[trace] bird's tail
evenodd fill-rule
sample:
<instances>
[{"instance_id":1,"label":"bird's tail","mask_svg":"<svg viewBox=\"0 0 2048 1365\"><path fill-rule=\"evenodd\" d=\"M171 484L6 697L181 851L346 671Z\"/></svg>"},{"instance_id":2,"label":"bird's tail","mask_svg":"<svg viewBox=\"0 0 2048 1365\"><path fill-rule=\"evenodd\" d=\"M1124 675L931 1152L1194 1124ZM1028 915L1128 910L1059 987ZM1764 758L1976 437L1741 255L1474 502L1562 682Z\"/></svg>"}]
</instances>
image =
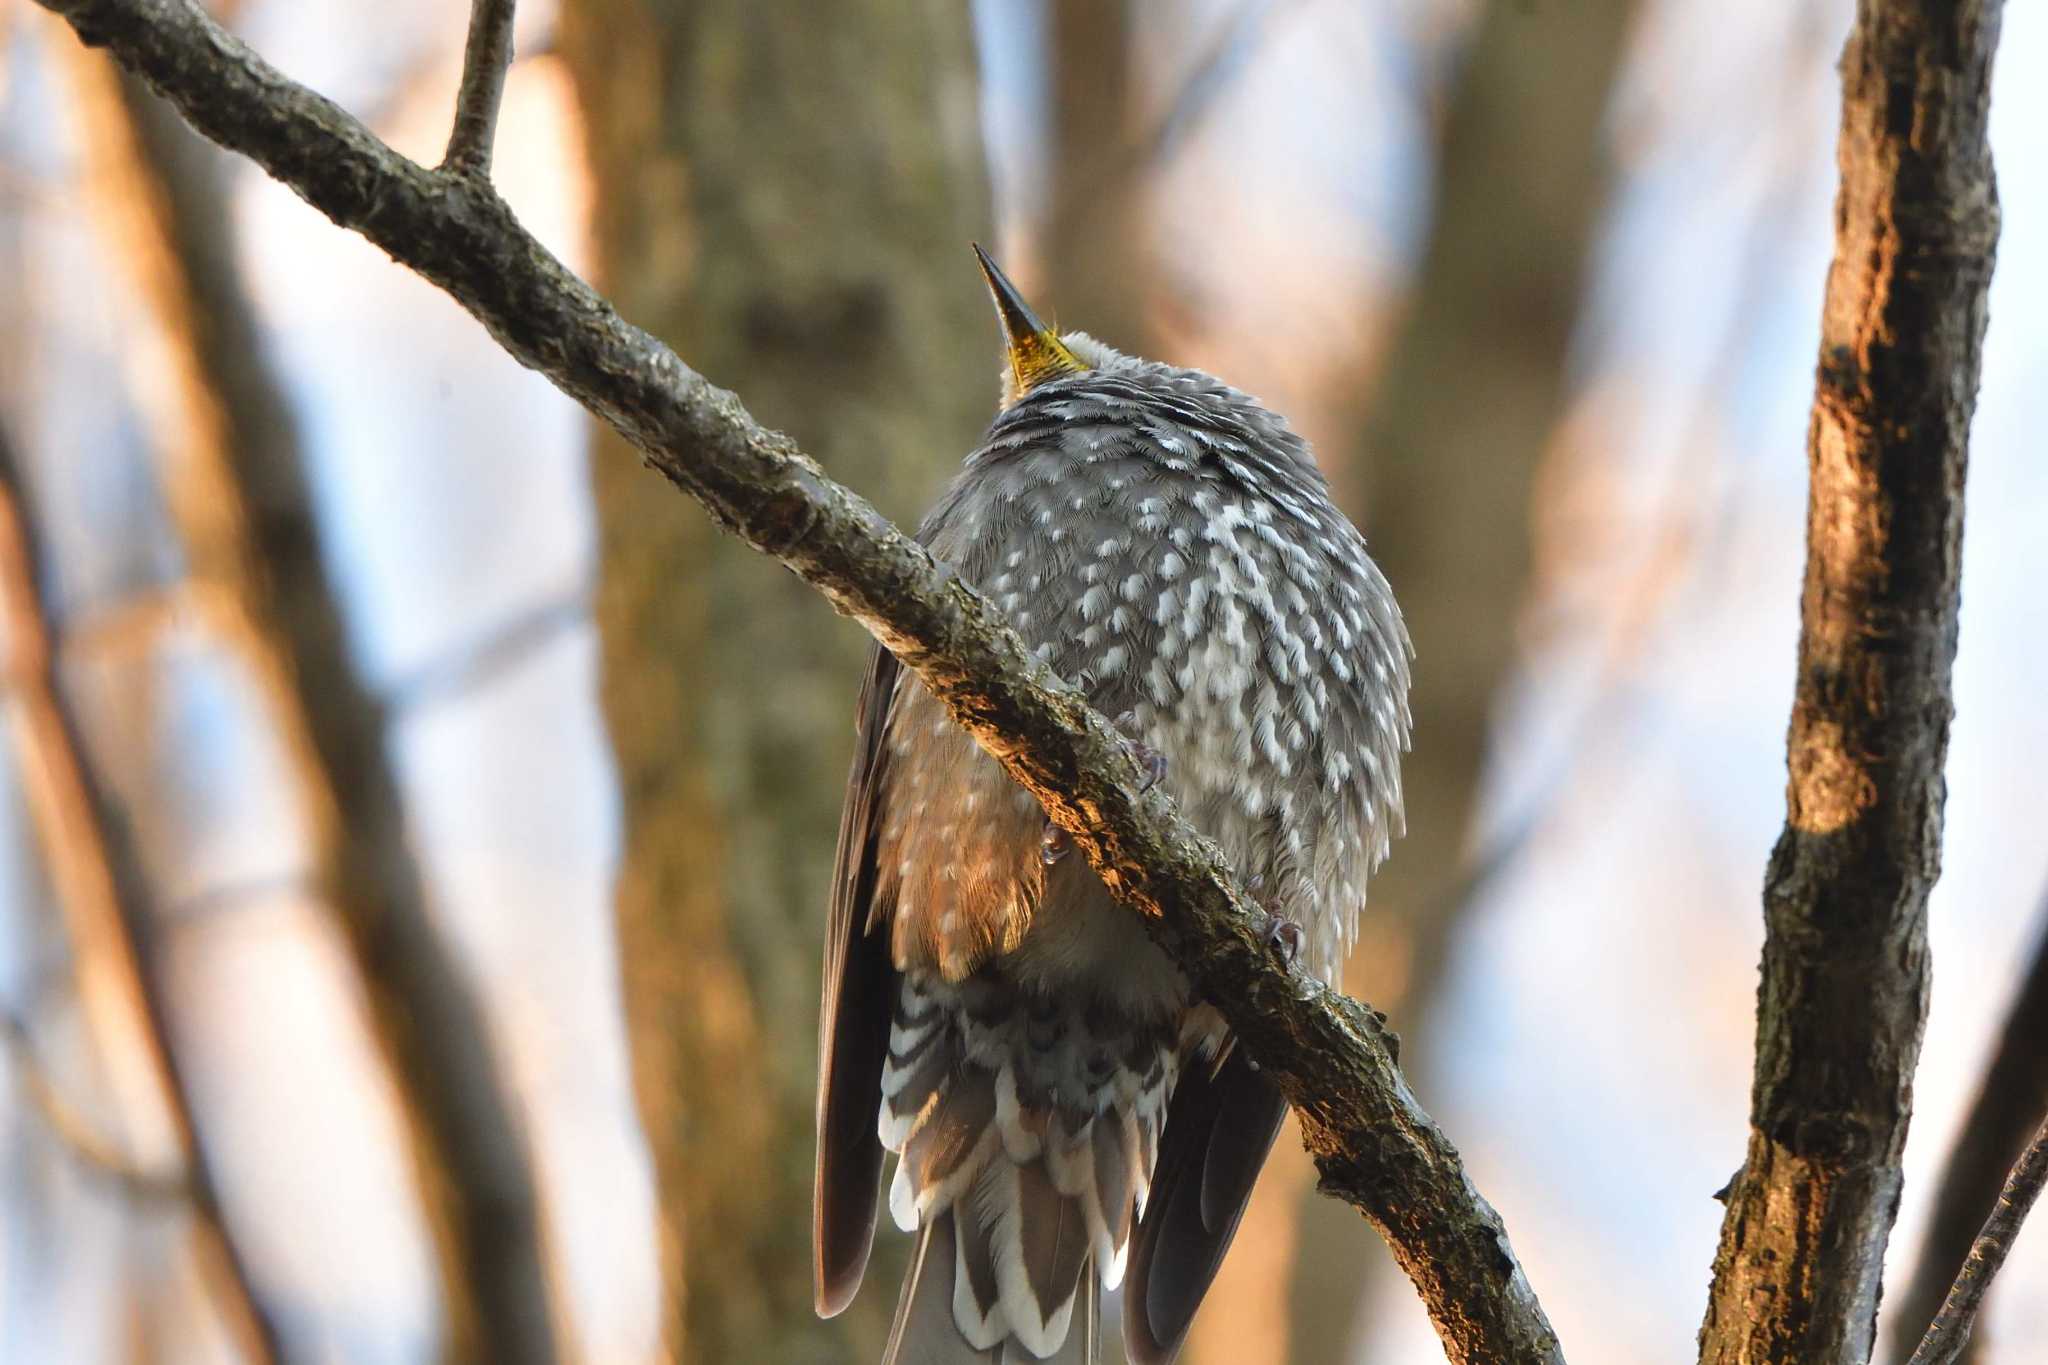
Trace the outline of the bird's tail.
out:
<instances>
[{"instance_id":1,"label":"bird's tail","mask_svg":"<svg viewBox=\"0 0 2048 1365\"><path fill-rule=\"evenodd\" d=\"M1100 1286L1091 1266L1084 1262L1074 1288L1074 1302L1064 1342L1048 1357L1034 1356L1011 1335L984 1350L967 1343L958 1324L956 1301L960 1296L956 1275L961 1272L953 1210L948 1209L921 1231L900 1295L882 1365L1044 1365L1095 1365L1099 1358L1100 1320Z\"/></svg>"},{"instance_id":2,"label":"bird's tail","mask_svg":"<svg viewBox=\"0 0 2048 1365\"><path fill-rule=\"evenodd\" d=\"M984 978L953 984L907 976L891 1032L882 1085L881 1137L900 1156L889 1202L896 1223L919 1236L883 1365L1016 1365L1047 1360L1089 1365L1097 1359L1100 1290L1122 1282L1134 1223L1146 1200L1176 1066L1175 1036L1169 1027L1140 1027L1069 1009Z\"/></svg>"}]
</instances>

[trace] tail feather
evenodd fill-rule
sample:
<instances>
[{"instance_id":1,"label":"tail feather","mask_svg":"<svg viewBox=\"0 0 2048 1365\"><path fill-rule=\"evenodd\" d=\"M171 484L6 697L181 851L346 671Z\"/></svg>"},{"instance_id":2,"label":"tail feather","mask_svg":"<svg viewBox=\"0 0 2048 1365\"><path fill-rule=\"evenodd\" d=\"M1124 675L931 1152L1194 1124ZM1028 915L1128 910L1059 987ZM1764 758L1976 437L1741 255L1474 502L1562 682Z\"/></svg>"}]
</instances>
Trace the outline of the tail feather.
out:
<instances>
[{"instance_id":1,"label":"tail feather","mask_svg":"<svg viewBox=\"0 0 2048 1365\"><path fill-rule=\"evenodd\" d=\"M990 1359L986 1354L964 1355L959 1333L954 1325L951 1286L956 1254L954 1220L950 1211L939 1214L920 1232L901 1293L881 1365L965 1365L973 1361Z\"/></svg>"},{"instance_id":2,"label":"tail feather","mask_svg":"<svg viewBox=\"0 0 2048 1365\"><path fill-rule=\"evenodd\" d=\"M919 1235L916 1259L899 1303L886 1364L1055 1361L1092 1365L1100 1348L1100 1292L1123 1277L1175 1066L1173 1031L1065 1006L983 977L965 990L916 973L906 978L884 1070L878 1130L900 1157L888 1201L897 1223Z\"/></svg>"},{"instance_id":3,"label":"tail feather","mask_svg":"<svg viewBox=\"0 0 2048 1365\"><path fill-rule=\"evenodd\" d=\"M1069 1304L1073 1318L1062 1342L1047 1356L1038 1355L1011 1333L999 1330L993 1340L974 1341L965 1337L960 1327L961 1300L974 1301L967 1237L963 1239L953 1209L940 1212L920 1233L898 1304L881 1365L1097 1365L1100 1347L1100 1288L1084 1262ZM1003 1322L999 1300L989 1300L997 1324Z\"/></svg>"},{"instance_id":4,"label":"tail feather","mask_svg":"<svg viewBox=\"0 0 2048 1365\"><path fill-rule=\"evenodd\" d=\"M1012 1335L1040 1358L1051 1357L1067 1336L1082 1272L1088 1268L1086 1227L1078 1201L1060 1194L1041 1160L1022 1166L993 1161L976 1193L976 1213L994 1228L995 1262L1003 1318Z\"/></svg>"}]
</instances>

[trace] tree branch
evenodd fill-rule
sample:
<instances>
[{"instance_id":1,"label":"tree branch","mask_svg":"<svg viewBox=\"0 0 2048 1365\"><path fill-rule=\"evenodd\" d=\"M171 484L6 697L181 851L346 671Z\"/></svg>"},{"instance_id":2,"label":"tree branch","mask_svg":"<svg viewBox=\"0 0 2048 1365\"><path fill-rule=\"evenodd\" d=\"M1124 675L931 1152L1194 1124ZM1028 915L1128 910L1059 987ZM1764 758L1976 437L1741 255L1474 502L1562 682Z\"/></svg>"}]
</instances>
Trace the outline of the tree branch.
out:
<instances>
[{"instance_id":1,"label":"tree branch","mask_svg":"<svg viewBox=\"0 0 2048 1365\"><path fill-rule=\"evenodd\" d=\"M1730 1189L1700 1349L1703 1361L1867 1361L1872 1351L1883 1255L1899 1201L1903 1150L1927 998L1926 900L1938 870L1957 614L1967 436L1976 394L1998 215L1985 122L2000 0L1861 0L1841 66L1844 84L1836 252L1827 285L1809 448L1811 479L1799 667L1789 735L1788 818L1768 870L1756 1064L1747 1160Z\"/></svg>"},{"instance_id":2,"label":"tree branch","mask_svg":"<svg viewBox=\"0 0 2048 1365\"><path fill-rule=\"evenodd\" d=\"M1942 1174L1929 1226L1910 1285L1895 1307L1888 1307L1889 1335L1896 1358L1906 1358L1940 1310L1960 1268L1964 1266L1988 1210L1995 1206L2002 1184L2034 1126L2048 1110L2048 1018L2048 899L2044 899L2040 939L2029 969L2008 1012L2000 1040ZM1957 1344L1963 1357L1970 1353L1966 1343Z\"/></svg>"},{"instance_id":3,"label":"tree branch","mask_svg":"<svg viewBox=\"0 0 2048 1365\"><path fill-rule=\"evenodd\" d=\"M70 934L81 1002L93 1037L118 1075L128 1049L140 1054L148 1075L121 1097L126 1104L162 1106L186 1174L202 1247L214 1270L229 1328L250 1361L274 1362L283 1358L281 1339L224 1216L211 1161L199 1134L187 1078L172 1042L166 984L151 945L146 884L138 852L96 775L87 766L80 730L57 684L55 657L38 587L46 569L12 451L0 443L0 621L4 621L24 778Z\"/></svg>"},{"instance_id":4,"label":"tree branch","mask_svg":"<svg viewBox=\"0 0 2048 1365\"><path fill-rule=\"evenodd\" d=\"M1989 1284L2003 1264L2020 1227L2048 1182L2048 1118L2044 1118L2004 1185L1996 1205L1974 1243L1943 1304L1911 1358L1909 1365L1953 1365L1966 1346Z\"/></svg>"},{"instance_id":5,"label":"tree branch","mask_svg":"<svg viewBox=\"0 0 2048 1365\"><path fill-rule=\"evenodd\" d=\"M735 397L698 376L656 340L628 324L530 237L486 183L427 170L395 154L337 106L286 79L184 0L42 0L91 43L109 47L214 140L250 156L339 224L356 230L460 301L514 355L615 427L668 479L703 504L721 526L792 569L894 652L1072 836L1115 895L1135 910L1297 1107L1326 1190L1355 1203L1382 1232L1419 1290L1454 1361L1558 1361L1562 1353L1494 1213L1473 1187L1454 1148L1418 1105L1395 1066L1381 1021L1367 1009L1280 966L1257 934L1255 912L1214 849L1178 818L1163 791L1140 792L1140 773L1113 728L1030 653L984 599L781 436L757 426Z\"/></svg>"},{"instance_id":6,"label":"tree branch","mask_svg":"<svg viewBox=\"0 0 2048 1365\"><path fill-rule=\"evenodd\" d=\"M513 34L516 0L472 0L471 18L452 128L441 168L446 173L487 177L490 170L494 136L506 78L513 53Z\"/></svg>"},{"instance_id":7,"label":"tree branch","mask_svg":"<svg viewBox=\"0 0 2048 1365\"><path fill-rule=\"evenodd\" d=\"M389 716L355 667L291 413L242 286L231 236L220 231L223 201L212 156L141 84L88 54L76 54L102 206L169 361L154 430L166 497L208 617L250 672L277 736L307 830L316 894L336 911L362 982L368 1023L390 1068L440 1265L456 1354L546 1365L556 1352L537 1194L518 1114L502 1083L483 1011L434 920L389 753Z\"/></svg>"}]
</instances>

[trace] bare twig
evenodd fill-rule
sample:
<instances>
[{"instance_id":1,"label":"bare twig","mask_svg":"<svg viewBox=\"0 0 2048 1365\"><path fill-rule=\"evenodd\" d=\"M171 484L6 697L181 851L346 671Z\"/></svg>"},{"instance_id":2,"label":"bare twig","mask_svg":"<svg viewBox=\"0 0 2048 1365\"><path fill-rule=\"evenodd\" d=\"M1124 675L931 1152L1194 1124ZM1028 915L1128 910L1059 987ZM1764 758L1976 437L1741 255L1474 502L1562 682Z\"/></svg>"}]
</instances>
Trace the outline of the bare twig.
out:
<instances>
[{"instance_id":1,"label":"bare twig","mask_svg":"<svg viewBox=\"0 0 2048 1365\"><path fill-rule=\"evenodd\" d=\"M0 1032L20 1086L30 1104L62 1148L85 1171L112 1184L123 1196L144 1203L157 1204L188 1201L193 1191L181 1172L156 1172L143 1168L96 1128L64 1095L45 1067L25 1024L10 1012L0 1016Z\"/></svg>"},{"instance_id":2,"label":"bare twig","mask_svg":"<svg viewBox=\"0 0 2048 1365\"><path fill-rule=\"evenodd\" d=\"M2043 900L2040 942L2008 1013L2000 1040L1944 1169L1925 1238L1909 1288L1894 1308L1888 1305L1895 1358L1906 1358L1942 1306L2007 1175L2036 1123L2048 1110L2048 1006L2048 899ZM1962 1359L1971 1354L1971 1347L1962 1345Z\"/></svg>"},{"instance_id":3,"label":"bare twig","mask_svg":"<svg viewBox=\"0 0 2048 1365\"><path fill-rule=\"evenodd\" d=\"M223 1213L211 1164L198 1130L187 1080L171 1038L166 988L150 945L146 882L127 829L87 763L79 728L58 687L53 652L38 588L43 562L13 453L0 440L0 620L4 620L23 773L72 939L80 996L97 1043L118 1068L127 1049L145 1060L151 1076L137 1088L156 1092L149 1101L166 1111L185 1170L203 1244L215 1271L223 1312L249 1360L272 1363L283 1358L281 1341Z\"/></svg>"},{"instance_id":4,"label":"bare twig","mask_svg":"<svg viewBox=\"0 0 2048 1365\"><path fill-rule=\"evenodd\" d=\"M1911 1358L1909 1365L1950 1365L1958 1359L1969 1338L1988 1286L2004 1263L2020 1227L2048 1182L2048 1117L2044 1119L2004 1184L1995 1208L1984 1225L1945 1300Z\"/></svg>"},{"instance_id":5,"label":"bare twig","mask_svg":"<svg viewBox=\"0 0 2048 1365\"><path fill-rule=\"evenodd\" d=\"M1161 174L1211 115L1238 78L1252 64L1280 21L1302 8L1299 0L1241 0L1233 12L1217 23L1207 43L1190 62L1169 99L1161 107L1148 126L1130 139L1111 173L1130 175Z\"/></svg>"},{"instance_id":6,"label":"bare twig","mask_svg":"<svg viewBox=\"0 0 2048 1365\"><path fill-rule=\"evenodd\" d=\"M490 168L495 131L507 73L513 55L513 34L516 0L472 0L471 18L451 133L441 168L445 172L486 177Z\"/></svg>"},{"instance_id":7,"label":"bare twig","mask_svg":"<svg viewBox=\"0 0 2048 1365\"><path fill-rule=\"evenodd\" d=\"M388 706L401 717L470 693L523 663L567 633L590 623L591 586L581 583L571 591L540 602L490 626L479 638L431 661L388 691Z\"/></svg>"},{"instance_id":8,"label":"bare twig","mask_svg":"<svg viewBox=\"0 0 2048 1365\"><path fill-rule=\"evenodd\" d=\"M1861 0L1841 66L1844 84L1835 259L1828 278L1817 386L1809 433L1810 497L1798 678L1790 725L1787 823L1769 864L1751 1129L1745 1165L1731 1185L1701 1342L1703 1362L1869 1359L1884 1253L1902 1188L1901 1161L1927 1000L1926 901L1938 871L1958 599L1967 436L1976 394L1998 217L1986 127L1999 0Z\"/></svg>"},{"instance_id":9,"label":"bare twig","mask_svg":"<svg viewBox=\"0 0 2048 1365\"><path fill-rule=\"evenodd\" d=\"M213 139L248 155L338 223L358 231L471 310L509 351L615 427L668 479L703 504L724 528L795 571L891 650L1070 835L1116 896L1134 909L1295 1105L1327 1190L1356 1204L1381 1231L1417 1287L1454 1361L1560 1361L1558 1342L1510 1248L1501 1219L1474 1189L1454 1148L1416 1102L1390 1056L1382 1023L1368 1009L1281 966L1258 935L1256 911L1214 849L1179 818L1163 789L1141 790L1142 777L1115 729L1028 650L985 599L779 435L756 425L735 396L711 385L656 340L632 326L535 242L487 184L422 168L394 152L333 103L291 82L184 0L43 0L91 42L108 46Z\"/></svg>"},{"instance_id":10,"label":"bare twig","mask_svg":"<svg viewBox=\"0 0 2048 1365\"><path fill-rule=\"evenodd\" d=\"M87 53L72 63L83 91L101 213L115 231L149 314L164 361L155 431L166 494L206 616L246 666L272 721L305 820L316 894L337 911L365 991L368 1020L393 1076L439 1257L457 1353L503 1362L550 1362L555 1348L539 1206L518 1114L505 1090L480 1004L432 917L390 756L387 711L362 678L352 656L293 420L242 285L232 235L221 232L222 198L213 153L131 76L114 85L115 68Z\"/></svg>"}]
</instances>

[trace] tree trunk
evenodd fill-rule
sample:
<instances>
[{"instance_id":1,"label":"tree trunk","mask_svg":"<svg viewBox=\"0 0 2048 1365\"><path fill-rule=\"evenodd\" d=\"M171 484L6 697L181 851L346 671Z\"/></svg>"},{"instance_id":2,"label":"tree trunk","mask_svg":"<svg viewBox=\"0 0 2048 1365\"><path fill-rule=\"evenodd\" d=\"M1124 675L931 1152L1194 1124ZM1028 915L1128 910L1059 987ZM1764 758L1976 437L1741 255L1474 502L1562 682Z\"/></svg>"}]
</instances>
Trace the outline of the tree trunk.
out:
<instances>
[{"instance_id":1,"label":"tree trunk","mask_svg":"<svg viewBox=\"0 0 2048 1365\"><path fill-rule=\"evenodd\" d=\"M1902 1188L1901 1162L1927 1002L1926 900L1938 874L1958 605L1967 437L1975 402L1999 214L1986 131L1991 61L2001 16L1998 1L1861 0L1844 56L1835 257L1827 279L1816 392L1809 431L1810 509L1797 676L1788 743L1787 821L1766 872L1764 945L1750 1133L1745 1164L1731 1183L1700 1347L1703 1362L1866 1362L1872 1351L1883 1258Z\"/></svg>"},{"instance_id":2,"label":"tree trunk","mask_svg":"<svg viewBox=\"0 0 2048 1365\"><path fill-rule=\"evenodd\" d=\"M900 1258L879 1257L849 1325L819 1325L811 1310L808 1240L819 937L865 638L852 624L822 619L811 591L649 486L647 476L607 432L591 466L599 525L603 695L625 807L616 907L638 1096L661 1187L670 1349L692 1360L828 1361L880 1349ZM624 314L668 339L711 375L744 386L755 409L896 516L916 516L993 413L999 347L968 244L988 222L974 57L967 7L860 3L803 9L674 0L577 0L565 11L562 43L584 107L601 277Z\"/></svg>"}]
</instances>

